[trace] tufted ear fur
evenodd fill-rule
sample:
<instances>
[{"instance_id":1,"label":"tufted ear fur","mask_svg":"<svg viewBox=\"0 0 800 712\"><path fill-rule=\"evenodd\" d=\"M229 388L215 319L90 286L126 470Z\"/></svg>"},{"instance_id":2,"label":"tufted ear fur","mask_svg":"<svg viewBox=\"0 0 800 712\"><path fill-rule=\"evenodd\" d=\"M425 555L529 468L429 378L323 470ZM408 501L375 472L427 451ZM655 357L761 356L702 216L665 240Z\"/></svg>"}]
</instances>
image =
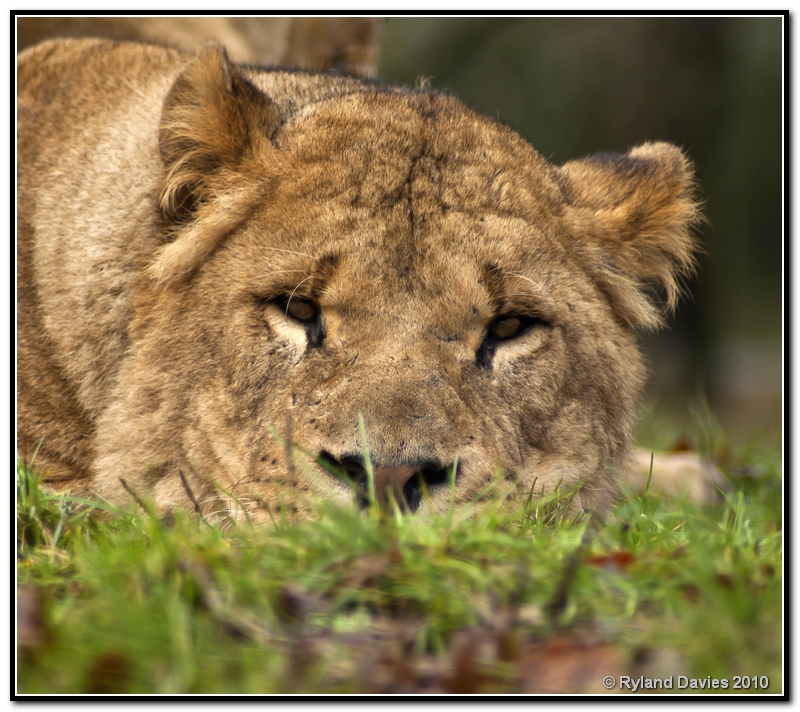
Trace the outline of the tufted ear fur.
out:
<instances>
[{"instance_id":1,"label":"tufted ear fur","mask_svg":"<svg viewBox=\"0 0 800 712\"><path fill-rule=\"evenodd\" d=\"M584 236L578 248L584 263L609 301L616 314L631 327L656 327L662 324L662 316L643 290L650 283L658 283L666 293L665 310L674 310L680 291L680 278L694 272L696 244L691 230L700 220L699 206L694 194L693 171L689 162L679 149L667 143L647 143L623 155L599 155L566 163L559 171L563 190L570 207L568 214L573 234Z\"/></svg>"},{"instance_id":2,"label":"tufted ear fur","mask_svg":"<svg viewBox=\"0 0 800 712\"><path fill-rule=\"evenodd\" d=\"M163 109L159 133L159 151L163 162L158 193L158 205L168 244L160 248L150 268L151 276L161 282L176 280L191 273L228 233L243 221L269 185L275 150L269 139L281 122L278 110L269 98L240 75L222 46L212 44L202 49L177 79L167 95Z\"/></svg>"}]
</instances>

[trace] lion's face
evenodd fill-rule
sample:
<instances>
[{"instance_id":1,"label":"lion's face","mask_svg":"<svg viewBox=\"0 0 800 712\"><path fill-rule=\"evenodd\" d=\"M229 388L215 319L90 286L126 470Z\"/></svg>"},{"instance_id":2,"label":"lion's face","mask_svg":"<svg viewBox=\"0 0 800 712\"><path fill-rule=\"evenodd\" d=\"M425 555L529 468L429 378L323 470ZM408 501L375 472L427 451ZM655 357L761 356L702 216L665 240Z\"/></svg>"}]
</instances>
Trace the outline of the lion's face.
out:
<instances>
[{"instance_id":1,"label":"lion's face","mask_svg":"<svg viewBox=\"0 0 800 712\"><path fill-rule=\"evenodd\" d=\"M688 230L696 216L690 166L677 148L649 143L624 155L598 156L554 167L512 130L441 94L376 86L351 79L235 67L220 48L207 48L191 60L158 48L108 45L103 49L124 75L129 54L150 71L135 74L141 88L94 73L99 88L77 84L65 108L97 106L72 118L90 147L101 130L115 160L97 161L94 148L84 151L84 174L75 168L72 133L41 144L38 128L49 116L48 72L67 71L57 52L91 63L99 45L56 43L27 60L24 97L45 119L22 126L33 160L41 160L68 209L52 199L50 182L30 179L27 209L41 255L70 255L69 270L46 260L50 280L38 297L63 328L45 330L60 348L55 373L66 363L76 406L93 419L83 431L94 488L106 497L127 501L127 489L152 492L161 509L191 505L189 493L207 510L219 508L264 519L278 508L309 512L319 500L364 504L371 467L376 496L417 512L439 511L477 498L494 483L518 493L578 490L575 507L605 507L613 497L615 479L629 457L635 404L644 376L633 329L658 324L660 316L643 288L651 281L661 285L674 305L678 277L691 269L693 242ZM71 200L76 193L105 198L105 210ZM37 206L49 205L44 223ZM89 340L92 358L81 357Z\"/></svg>"},{"instance_id":2,"label":"lion's face","mask_svg":"<svg viewBox=\"0 0 800 712\"><path fill-rule=\"evenodd\" d=\"M530 162L545 163L508 130L473 114L451 99L425 97L381 97L371 109L361 96L350 100L364 120L336 126L336 116L348 111L347 100L320 106L284 126L276 141L283 169L274 191L199 269L190 282L158 308L175 315L164 331L178 332L187 358L209 366L215 377L209 385L190 368L179 387L189 394L188 410L205 416L187 421L207 446L197 452L206 464L211 456L240 500L300 506L305 495L352 502L354 494L342 473L361 486L355 490L363 502L367 483L359 415L363 418L378 495L389 492L409 510L443 510L451 502L450 477L455 465L455 503L478 497L500 474L519 488L549 491L593 478L596 491L583 498L595 505L609 496L607 467L619 466L629 443L633 406L643 375L633 338L567 248L583 236L566 233L564 196L546 171L531 180ZM289 455L280 440L288 437L296 444Z\"/></svg>"}]
</instances>

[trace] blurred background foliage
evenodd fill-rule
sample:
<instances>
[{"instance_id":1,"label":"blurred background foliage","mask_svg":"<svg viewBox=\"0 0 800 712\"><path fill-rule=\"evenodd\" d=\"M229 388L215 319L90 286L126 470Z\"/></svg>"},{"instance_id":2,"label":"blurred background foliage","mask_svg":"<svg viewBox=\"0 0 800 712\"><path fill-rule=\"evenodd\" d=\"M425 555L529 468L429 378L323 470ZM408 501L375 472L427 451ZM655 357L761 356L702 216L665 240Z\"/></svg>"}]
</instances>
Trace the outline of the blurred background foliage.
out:
<instances>
[{"instance_id":1,"label":"blurred background foliage","mask_svg":"<svg viewBox=\"0 0 800 712\"><path fill-rule=\"evenodd\" d=\"M688 293L666 331L640 335L651 371L645 407L678 423L689 423L692 399L705 399L731 437L743 439L758 437L774 445L780 442L782 379L783 214L782 209L782 22L780 17L647 17L615 17L389 18L385 25L379 78L411 85L423 79L436 89L451 91L471 106L512 126L555 164L596 152L623 151L648 140L666 140L683 147L694 161L709 223L700 231L705 253L700 256L698 275L687 283Z\"/></svg>"}]
</instances>

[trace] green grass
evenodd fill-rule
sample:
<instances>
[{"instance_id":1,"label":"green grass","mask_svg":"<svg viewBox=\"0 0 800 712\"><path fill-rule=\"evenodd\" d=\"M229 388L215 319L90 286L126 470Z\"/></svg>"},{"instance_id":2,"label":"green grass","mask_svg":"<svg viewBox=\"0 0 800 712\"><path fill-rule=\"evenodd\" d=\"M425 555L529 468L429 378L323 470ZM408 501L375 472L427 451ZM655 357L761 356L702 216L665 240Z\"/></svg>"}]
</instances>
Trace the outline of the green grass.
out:
<instances>
[{"instance_id":1,"label":"green grass","mask_svg":"<svg viewBox=\"0 0 800 712\"><path fill-rule=\"evenodd\" d=\"M749 455L729 465L732 488L724 504L711 506L628 495L605 521L566 517L563 498L523 501L511 507L496 503L431 519L322 507L316 520L223 530L182 512L165 522L146 510L125 511L100 503L49 493L29 470L18 465L17 543L19 619L17 693L228 693L601 692L603 676L696 678L769 677L768 693L782 692L782 495L778 457Z\"/></svg>"}]
</instances>

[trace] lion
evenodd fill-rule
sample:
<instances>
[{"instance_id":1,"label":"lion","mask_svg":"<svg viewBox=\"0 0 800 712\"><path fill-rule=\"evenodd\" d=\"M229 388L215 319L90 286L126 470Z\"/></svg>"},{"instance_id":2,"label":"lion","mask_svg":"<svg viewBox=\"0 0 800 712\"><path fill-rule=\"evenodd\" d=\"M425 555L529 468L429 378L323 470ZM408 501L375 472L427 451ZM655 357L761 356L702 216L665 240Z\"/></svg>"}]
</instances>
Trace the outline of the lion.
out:
<instances>
[{"instance_id":1,"label":"lion","mask_svg":"<svg viewBox=\"0 0 800 712\"><path fill-rule=\"evenodd\" d=\"M141 44L96 40L51 40L22 52L18 66L18 441L22 456L35 460L57 487L90 490L115 503L149 495L161 512L194 507L206 515L265 521L276 512L311 517L321 501L363 507L378 499L424 516L477 501L499 480L511 495L572 491L575 509L607 512L630 465L636 406L646 377L635 330L659 327L679 296L681 279L693 271L699 213L690 160L673 144L646 142L623 155L600 154L554 166L510 128L441 92L384 85L360 78L236 65L221 45L208 45L195 54Z\"/></svg>"}]
</instances>

